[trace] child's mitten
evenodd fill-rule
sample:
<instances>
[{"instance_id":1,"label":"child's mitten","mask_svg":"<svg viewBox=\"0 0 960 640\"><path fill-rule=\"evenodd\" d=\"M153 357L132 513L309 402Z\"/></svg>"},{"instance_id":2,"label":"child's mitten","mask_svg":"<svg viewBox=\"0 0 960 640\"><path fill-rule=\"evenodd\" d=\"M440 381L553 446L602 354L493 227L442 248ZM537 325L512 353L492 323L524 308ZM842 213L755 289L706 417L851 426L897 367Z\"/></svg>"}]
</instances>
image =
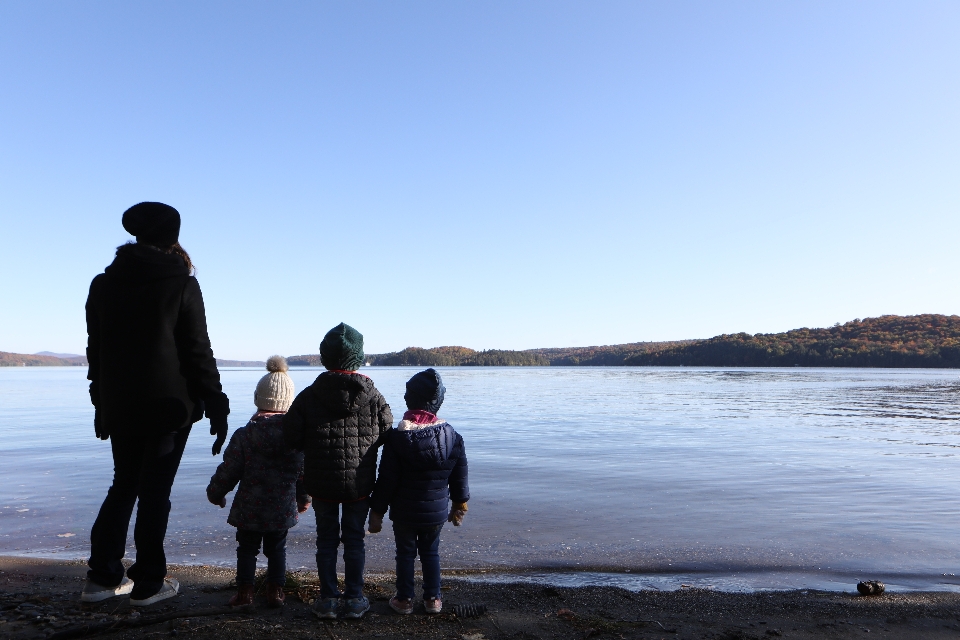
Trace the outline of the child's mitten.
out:
<instances>
[{"instance_id":1,"label":"child's mitten","mask_svg":"<svg viewBox=\"0 0 960 640\"><path fill-rule=\"evenodd\" d=\"M468 510L467 503L465 502L460 502L458 503L453 503L448 519L448 521L453 523L456 526L461 526L464 517Z\"/></svg>"},{"instance_id":2,"label":"child's mitten","mask_svg":"<svg viewBox=\"0 0 960 640\"><path fill-rule=\"evenodd\" d=\"M218 499L212 494L208 487L207 493L208 501L213 504L218 506L221 508L225 508L226 504L225 496Z\"/></svg>"},{"instance_id":3,"label":"child's mitten","mask_svg":"<svg viewBox=\"0 0 960 640\"><path fill-rule=\"evenodd\" d=\"M369 521L368 532L373 534L378 533L382 531L383 519L383 514L379 514L371 510L369 514Z\"/></svg>"}]
</instances>

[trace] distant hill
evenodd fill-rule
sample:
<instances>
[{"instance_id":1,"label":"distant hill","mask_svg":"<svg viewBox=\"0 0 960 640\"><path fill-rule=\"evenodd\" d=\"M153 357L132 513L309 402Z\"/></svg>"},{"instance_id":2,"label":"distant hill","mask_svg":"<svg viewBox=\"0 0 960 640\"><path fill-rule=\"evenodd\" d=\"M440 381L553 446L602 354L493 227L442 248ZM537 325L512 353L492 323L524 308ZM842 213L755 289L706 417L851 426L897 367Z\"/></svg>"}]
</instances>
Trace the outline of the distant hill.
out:
<instances>
[{"instance_id":1,"label":"distant hill","mask_svg":"<svg viewBox=\"0 0 960 640\"><path fill-rule=\"evenodd\" d=\"M263 368L267 365L265 361L250 361L219 359L219 357L216 361L218 367L256 367Z\"/></svg>"},{"instance_id":2,"label":"distant hill","mask_svg":"<svg viewBox=\"0 0 960 640\"><path fill-rule=\"evenodd\" d=\"M855 320L828 328L803 328L776 334L737 334L725 335L627 358L623 363L630 365L741 366L771 366L960 368L960 315L923 314L915 316L885 316Z\"/></svg>"},{"instance_id":3,"label":"distant hill","mask_svg":"<svg viewBox=\"0 0 960 640\"><path fill-rule=\"evenodd\" d=\"M569 348L549 348L518 351L498 350L478 351L464 347L450 346L427 349L410 347L398 352L367 355L366 362L372 365L393 366L658 366L777 367L877 367L960 368L960 315L925 314L914 316L885 316L855 320L828 328L803 328L777 334L726 334L707 339L664 342L645 342L616 345ZM290 366L321 366L319 355L302 355L288 357Z\"/></svg>"},{"instance_id":4,"label":"distant hill","mask_svg":"<svg viewBox=\"0 0 960 640\"><path fill-rule=\"evenodd\" d=\"M34 354L35 355L0 352L0 366L87 366L87 360L85 356L60 357L48 355Z\"/></svg>"},{"instance_id":5,"label":"distant hill","mask_svg":"<svg viewBox=\"0 0 960 640\"><path fill-rule=\"evenodd\" d=\"M707 339L664 342L646 342L590 347L479 351L459 346L429 348L410 347L398 352L366 355L366 364L383 366L612 366L825 367L960 368L960 315L923 314L914 316L885 316L855 320L827 328L803 328L775 334L726 334ZM87 365L84 356L64 358L48 355L26 355L0 352L0 366ZM320 355L299 355L286 358L290 366L321 366ZM219 367L265 367L265 362L217 359Z\"/></svg>"},{"instance_id":6,"label":"distant hill","mask_svg":"<svg viewBox=\"0 0 960 640\"><path fill-rule=\"evenodd\" d=\"M4 352L0 352L0 366L87 366L88 362L86 356L67 354L53 354L46 352L30 355ZM217 365L223 367L265 367L265 361L248 361L217 359Z\"/></svg>"}]
</instances>

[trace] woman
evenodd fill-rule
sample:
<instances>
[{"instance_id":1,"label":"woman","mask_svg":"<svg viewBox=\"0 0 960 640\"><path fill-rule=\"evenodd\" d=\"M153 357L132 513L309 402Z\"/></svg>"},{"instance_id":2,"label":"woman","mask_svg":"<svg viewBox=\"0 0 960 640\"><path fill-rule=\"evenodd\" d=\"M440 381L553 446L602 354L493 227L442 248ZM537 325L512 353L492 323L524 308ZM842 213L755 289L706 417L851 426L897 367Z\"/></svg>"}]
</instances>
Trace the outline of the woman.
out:
<instances>
[{"instance_id":1,"label":"woman","mask_svg":"<svg viewBox=\"0 0 960 640\"><path fill-rule=\"evenodd\" d=\"M188 255L179 244L180 216L176 209L162 203L144 202L131 207L123 214L123 227L138 240L118 248L114 262L92 281L86 307L90 392L95 411L95 434L102 439L111 439L115 477L92 529L88 579L80 598L88 603L130 593L130 605L145 606L177 595L179 583L167 576L163 544L170 508L169 496L191 427L207 413L215 440L212 454L217 455L227 435L228 398L224 395L207 332L203 299ZM125 576L122 562L132 508L139 499L134 538L138 557Z\"/></svg>"}]
</instances>

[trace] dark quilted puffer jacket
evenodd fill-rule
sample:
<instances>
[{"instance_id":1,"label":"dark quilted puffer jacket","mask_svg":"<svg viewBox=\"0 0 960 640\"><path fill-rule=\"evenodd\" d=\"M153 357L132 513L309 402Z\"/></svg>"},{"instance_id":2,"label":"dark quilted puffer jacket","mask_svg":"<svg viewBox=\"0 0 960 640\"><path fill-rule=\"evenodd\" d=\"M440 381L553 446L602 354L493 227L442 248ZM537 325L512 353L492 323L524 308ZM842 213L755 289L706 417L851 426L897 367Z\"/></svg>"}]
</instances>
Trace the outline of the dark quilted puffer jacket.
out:
<instances>
[{"instance_id":1,"label":"dark quilted puffer jacket","mask_svg":"<svg viewBox=\"0 0 960 640\"><path fill-rule=\"evenodd\" d=\"M346 502L367 497L373 489L376 477L377 452L382 443L382 437L391 428L393 417L388 404L369 378L361 374L326 371L319 375L313 384L299 393L284 418L284 435L288 444L305 453L304 482L306 491L316 500Z\"/></svg>"},{"instance_id":2,"label":"dark quilted puffer jacket","mask_svg":"<svg viewBox=\"0 0 960 640\"><path fill-rule=\"evenodd\" d=\"M282 428L282 414L255 415L246 426L235 431L224 453L223 459L207 488L208 497L218 502L240 482L228 518L228 523L240 529L259 531L276 531L288 529L298 522L297 506L310 502L310 496L305 494L300 481L303 464L303 455L285 444Z\"/></svg>"},{"instance_id":3,"label":"dark quilted puffer jacket","mask_svg":"<svg viewBox=\"0 0 960 640\"><path fill-rule=\"evenodd\" d=\"M404 420L397 429L392 429L386 437L376 487L370 501L371 510L382 515L389 505L389 516L392 521L413 527L430 527L440 525L447 521L450 499L454 502L467 502L469 498L467 458L462 437L446 422L423 425L416 425Z\"/></svg>"}]
</instances>

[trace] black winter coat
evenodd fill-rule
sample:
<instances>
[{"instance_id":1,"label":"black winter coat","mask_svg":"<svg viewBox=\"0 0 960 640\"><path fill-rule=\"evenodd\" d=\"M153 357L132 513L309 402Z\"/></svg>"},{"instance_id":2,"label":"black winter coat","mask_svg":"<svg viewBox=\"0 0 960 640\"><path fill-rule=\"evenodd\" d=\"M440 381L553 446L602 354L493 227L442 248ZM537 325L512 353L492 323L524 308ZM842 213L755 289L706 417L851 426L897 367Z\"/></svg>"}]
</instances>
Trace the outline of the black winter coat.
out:
<instances>
[{"instance_id":1,"label":"black winter coat","mask_svg":"<svg viewBox=\"0 0 960 640\"><path fill-rule=\"evenodd\" d=\"M287 446L282 435L282 414L258 415L253 416L246 426L235 431L223 455L223 459L207 488L208 497L216 501L223 499L239 482L239 489L234 497L227 523L240 529L258 531L280 531L293 527L298 521L298 503L310 503L310 496L304 493L301 482L303 454Z\"/></svg>"},{"instance_id":2,"label":"black winter coat","mask_svg":"<svg viewBox=\"0 0 960 640\"><path fill-rule=\"evenodd\" d=\"M284 418L284 435L288 444L304 452L304 484L306 492L316 500L346 502L366 498L373 489L376 478L377 452L382 443L382 435L390 429L393 418L388 404L369 378L360 374L347 374L328 371L319 375L313 384L299 393Z\"/></svg>"},{"instance_id":3,"label":"black winter coat","mask_svg":"<svg viewBox=\"0 0 960 640\"><path fill-rule=\"evenodd\" d=\"M98 409L102 426L110 433L149 429L162 433L178 430L202 418L205 404L207 416L225 416L229 411L227 399L222 392L219 375L207 332L203 299L197 280L190 275L182 258L139 244L120 246L112 264L92 281L86 306L90 392L92 402Z\"/></svg>"},{"instance_id":4,"label":"black winter coat","mask_svg":"<svg viewBox=\"0 0 960 640\"><path fill-rule=\"evenodd\" d=\"M431 527L446 523L449 513L449 502L468 502L469 496L467 459L462 437L446 421L422 426L403 421L398 429L392 429L386 436L376 486L370 501L371 510L382 515L389 505L389 517L393 522L415 527Z\"/></svg>"}]
</instances>

